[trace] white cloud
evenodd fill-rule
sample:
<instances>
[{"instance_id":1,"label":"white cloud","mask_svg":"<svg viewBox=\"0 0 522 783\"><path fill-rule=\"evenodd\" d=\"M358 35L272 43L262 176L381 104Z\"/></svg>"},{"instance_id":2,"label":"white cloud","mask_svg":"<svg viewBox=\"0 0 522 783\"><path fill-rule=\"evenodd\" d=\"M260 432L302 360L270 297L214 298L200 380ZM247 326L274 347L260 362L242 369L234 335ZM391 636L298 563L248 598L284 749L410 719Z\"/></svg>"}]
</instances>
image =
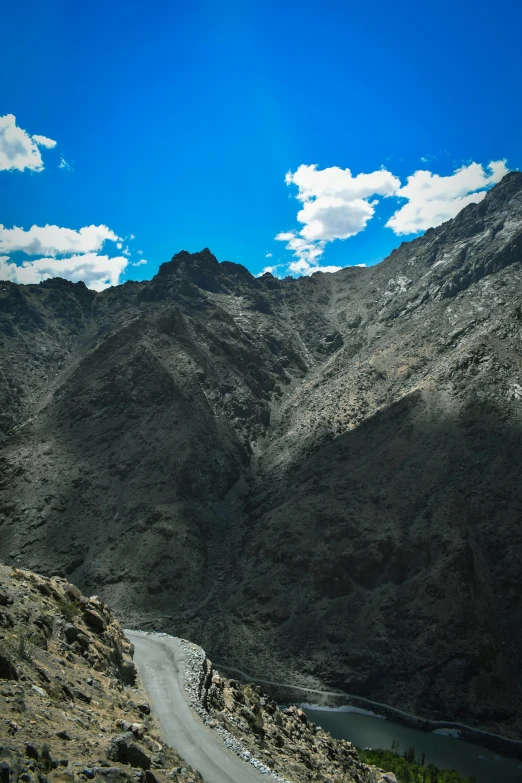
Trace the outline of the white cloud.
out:
<instances>
[{"instance_id":1,"label":"white cloud","mask_svg":"<svg viewBox=\"0 0 522 783\"><path fill-rule=\"evenodd\" d=\"M349 169L335 167L319 170L316 165L300 165L295 173L288 172L285 178L286 185L295 184L298 190L296 197L303 205L297 216L297 220L304 225L301 229L278 233L275 239L287 242L286 249L291 250L296 260L289 264L289 271L293 274L311 274L315 271L336 271L342 267L319 267L319 261L327 243L337 239L344 240L364 230L369 220L373 217L377 201L369 199L375 195L392 196L401 188L400 180L387 170L383 168L368 174L361 173L354 177Z\"/></svg>"},{"instance_id":2,"label":"white cloud","mask_svg":"<svg viewBox=\"0 0 522 783\"><path fill-rule=\"evenodd\" d=\"M130 264L133 266L138 267L148 263L146 259L142 259L136 262Z\"/></svg>"},{"instance_id":3,"label":"white cloud","mask_svg":"<svg viewBox=\"0 0 522 783\"><path fill-rule=\"evenodd\" d=\"M46 148L50 149L55 147L57 143L56 141L44 136L35 134L32 137L33 141L35 141L38 146L42 146Z\"/></svg>"},{"instance_id":4,"label":"white cloud","mask_svg":"<svg viewBox=\"0 0 522 783\"><path fill-rule=\"evenodd\" d=\"M59 168L72 171L74 169L73 168L62 155L60 158L60 162L58 168Z\"/></svg>"},{"instance_id":5,"label":"white cloud","mask_svg":"<svg viewBox=\"0 0 522 783\"><path fill-rule=\"evenodd\" d=\"M8 114L0 118L0 170L17 170L22 171L26 169L34 171L43 171L44 165L39 147L51 148L56 146L56 141L41 135L31 135L16 125L16 119L14 115Z\"/></svg>"},{"instance_id":6,"label":"white cloud","mask_svg":"<svg viewBox=\"0 0 522 783\"><path fill-rule=\"evenodd\" d=\"M284 266L281 264L277 264L273 265L270 265L263 268L262 271L256 274L256 277L260 277L266 273L269 273L277 277L282 277L277 270Z\"/></svg>"},{"instance_id":7,"label":"white cloud","mask_svg":"<svg viewBox=\"0 0 522 783\"><path fill-rule=\"evenodd\" d=\"M122 256L110 258L106 255L99 255L95 253L87 253L60 259L53 257L41 258L30 261L25 261L20 265L10 262L7 256L0 257L0 279L5 279L24 284L38 283L43 280L55 277L61 277L75 282L82 281L90 288L97 291L101 291L110 286L117 285L122 273L128 265L128 259Z\"/></svg>"},{"instance_id":8,"label":"white cloud","mask_svg":"<svg viewBox=\"0 0 522 783\"><path fill-rule=\"evenodd\" d=\"M279 233L274 239L286 242L286 249L292 252L294 259L287 266L289 273L294 275L311 274L315 271L335 271L340 267L320 266L320 260L328 243L337 239L344 240L363 231L375 214L376 196L405 198L408 202L398 209L385 224L398 235L420 232L455 217L467 204L481 202L489 187L500 181L508 171L505 161L493 161L485 168L476 162L463 166L449 176L441 176L426 170L419 170L407 178L407 184L403 186L398 178L385 168L366 174L352 175L351 170L334 167L319 170L316 165L300 165L295 172L288 172L285 178L286 185L297 185L296 198L303 204L297 215L301 228ZM435 159L437 156L426 156L421 160Z\"/></svg>"},{"instance_id":9,"label":"white cloud","mask_svg":"<svg viewBox=\"0 0 522 783\"><path fill-rule=\"evenodd\" d=\"M7 228L0 224L0 252L9 253L22 252L28 255L42 255L53 256L96 252L100 250L105 241L119 242L119 237L105 225L83 227L78 230L60 227L54 225L38 226L34 225L27 231L19 227Z\"/></svg>"},{"instance_id":10,"label":"white cloud","mask_svg":"<svg viewBox=\"0 0 522 783\"><path fill-rule=\"evenodd\" d=\"M307 261L303 259L299 259L288 264L288 270L292 275L307 276L314 274L316 272L331 273L336 272L342 269L342 267L333 265L323 266L316 264L311 264Z\"/></svg>"},{"instance_id":11,"label":"white cloud","mask_svg":"<svg viewBox=\"0 0 522 783\"><path fill-rule=\"evenodd\" d=\"M265 256L266 258L270 258L274 255L271 252L267 252Z\"/></svg>"},{"instance_id":12,"label":"white cloud","mask_svg":"<svg viewBox=\"0 0 522 783\"><path fill-rule=\"evenodd\" d=\"M485 170L481 164L473 163L462 167L449 176L441 176L426 170L419 170L407 178L407 184L396 192L397 196L408 200L406 204L394 213L386 224L397 235L416 233L437 226L455 216L468 204L480 202L485 196L488 187L499 182L508 171L505 161L491 161Z\"/></svg>"},{"instance_id":13,"label":"white cloud","mask_svg":"<svg viewBox=\"0 0 522 783\"><path fill-rule=\"evenodd\" d=\"M62 277L75 282L84 281L88 287L98 291L119 283L121 275L130 262L124 254L114 257L99 252L106 241L118 244L121 239L105 225L83 227L78 230L49 225L43 227L34 225L28 231L18 227L10 229L0 225L0 252L7 255L0 255L0 278L24 284L35 283L54 277ZM34 257L20 263L13 260L13 254L21 254Z\"/></svg>"}]
</instances>

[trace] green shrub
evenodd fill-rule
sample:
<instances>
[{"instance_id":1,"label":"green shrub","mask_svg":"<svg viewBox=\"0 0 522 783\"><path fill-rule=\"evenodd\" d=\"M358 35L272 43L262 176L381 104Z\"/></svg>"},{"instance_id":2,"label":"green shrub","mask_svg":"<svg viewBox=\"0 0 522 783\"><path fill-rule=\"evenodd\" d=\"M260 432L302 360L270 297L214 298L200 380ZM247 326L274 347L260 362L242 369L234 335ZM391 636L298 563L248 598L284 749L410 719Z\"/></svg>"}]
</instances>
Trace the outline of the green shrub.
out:
<instances>
[{"instance_id":1,"label":"green shrub","mask_svg":"<svg viewBox=\"0 0 522 783\"><path fill-rule=\"evenodd\" d=\"M58 608L62 615L71 623L81 612L79 605L65 597L57 597L55 600Z\"/></svg>"},{"instance_id":2,"label":"green shrub","mask_svg":"<svg viewBox=\"0 0 522 783\"><path fill-rule=\"evenodd\" d=\"M455 770L442 770L432 765L425 767L424 762L425 757L423 753L417 758L415 749L411 747L405 750L402 756L398 753L400 743L393 741L392 746L393 750L369 750L359 749L359 754L366 763L375 765L383 769L394 773L399 783L475 783L474 778L463 776Z\"/></svg>"}]
</instances>

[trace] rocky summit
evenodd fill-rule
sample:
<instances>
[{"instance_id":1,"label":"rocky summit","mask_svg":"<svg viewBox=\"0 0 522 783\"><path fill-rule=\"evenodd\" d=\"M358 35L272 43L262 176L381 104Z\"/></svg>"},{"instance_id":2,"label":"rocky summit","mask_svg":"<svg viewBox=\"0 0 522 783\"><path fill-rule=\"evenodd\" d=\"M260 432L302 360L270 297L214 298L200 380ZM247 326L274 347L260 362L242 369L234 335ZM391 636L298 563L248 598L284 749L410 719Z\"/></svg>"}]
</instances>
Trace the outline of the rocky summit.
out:
<instances>
[{"instance_id":1,"label":"rocky summit","mask_svg":"<svg viewBox=\"0 0 522 783\"><path fill-rule=\"evenodd\" d=\"M456 218L399 247L379 265L296 279L254 278L242 265L219 261L208 251L176 254L150 282L132 282L98 293L59 278L28 286L0 282L0 558L11 565L65 578L110 602L127 626L166 631L202 644L213 659L270 681L359 695L429 718L455 720L521 739L522 551L520 478L522 458L522 173L512 172L479 203L467 206Z\"/></svg>"}]
</instances>

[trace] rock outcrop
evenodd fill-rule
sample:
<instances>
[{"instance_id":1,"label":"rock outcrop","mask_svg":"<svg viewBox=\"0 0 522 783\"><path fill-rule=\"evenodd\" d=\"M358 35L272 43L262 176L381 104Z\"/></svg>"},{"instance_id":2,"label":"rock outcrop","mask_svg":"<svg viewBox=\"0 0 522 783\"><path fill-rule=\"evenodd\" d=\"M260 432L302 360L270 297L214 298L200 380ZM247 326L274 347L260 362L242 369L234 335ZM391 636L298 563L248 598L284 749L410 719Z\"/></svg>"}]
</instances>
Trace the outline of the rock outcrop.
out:
<instances>
[{"instance_id":1,"label":"rock outcrop","mask_svg":"<svg viewBox=\"0 0 522 783\"><path fill-rule=\"evenodd\" d=\"M283 777L297 783L309 781L342 781L346 783L385 783L387 773L362 762L354 746L349 741L333 739L329 734L309 720L303 710L293 706L282 709L258 686L252 684L248 685L223 677L213 666L209 659L205 658L201 670L200 703L206 714L205 718L207 725L214 727L219 726L239 741L246 751Z\"/></svg>"},{"instance_id":2,"label":"rock outcrop","mask_svg":"<svg viewBox=\"0 0 522 783\"><path fill-rule=\"evenodd\" d=\"M82 783L87 780L109 783L161 783L199 781L201 776L188 767L175 751L161 744L149 706L135 683L136 674L132 658L133 649L107 605L95 597L88 599L73 585L61 578L47 579L33 573L0 565L0 780L5 783ZM93 612L104 621L93 625L89 618Z\"/></svg>"},{"instance_id":3,"label":"rock outcrop","mask_svg":"<svg viewBox=\"0 0 522 783\"><path fill-rule=\"evenodd\" d=\"M267 679L358 694L431 718L452 719L522 738L520 597L522 593L520 468L522 461L522 173L512 172L478 204L466 207L455 219L398 248L379 265L298 279L254 278L243 266L216 260L209 251L178 254L149 282L126 284L98 294L60 279L29 286L0 282L0 556L11 564L62 576L109 601L129 626L168 630L203 644L212 657ZM96 607L85 630L96 632Z\"/></svg>"}]
</instances>

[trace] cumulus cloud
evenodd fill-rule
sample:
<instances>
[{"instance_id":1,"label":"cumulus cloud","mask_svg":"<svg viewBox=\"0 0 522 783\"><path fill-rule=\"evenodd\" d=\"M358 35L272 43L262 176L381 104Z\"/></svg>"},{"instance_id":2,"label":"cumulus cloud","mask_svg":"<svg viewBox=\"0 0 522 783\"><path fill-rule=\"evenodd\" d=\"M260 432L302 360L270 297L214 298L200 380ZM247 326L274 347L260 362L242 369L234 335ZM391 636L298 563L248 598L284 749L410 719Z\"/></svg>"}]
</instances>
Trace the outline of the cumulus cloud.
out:
<instances>
[{"instance_id":1,"label":"cumulus cloud","mask_svg":"<svg viewBox=\"0 0 522 783\"><path fill-rule=\"evenodd\" d=\"M24 284L37 283L53 277L62 277L74 282L83 281L89 288L99 291L119 283L122 274L129 262L128 256L122 254L114 257L99 252L106 241L118 244L120 238L105 225L83 227L77 230L60 227L55 225L39 226L34 225L28 230L16 227L10 229L0 225L0 252L6 255L0 255L0 279L5 279ZM33 258L20 262L12 258L19 253Z\"/></svg>"},{"instance_id":2,"label":"cumulus cloud","mask_svg":"<svg viewBox=\"0 0 522 783\"><path fill-rule=\"evenodd\" d=\"M383 167L368 174L363 173L353 176L350 170L333 167L320 170L316 165L300 165L295 172L287 172L285 184L297 186L296 198L302 205L296 216L302 228L281 232L274 239L286 242L286 249L292 252L294 259L286 265L289 273L294 275L311 274L315 271L335 271L341 267L320 266L320 260L328 243L337 240L345 240L363 231L374 216L378 202L376 196L405 199L407 203L397 209L386 224L397 235L416 233L438 225L456 216L467 204L480 202L485 196L488 188L499 182L508 171L506 160L491 161L487 166L475 163L462 166L449 176L441 176L428 170L418 170L408 177L405 185L392 173ZM423 161L436 158L436 156L424 156Z\"/></svg>"},{"instance_id":3,"label":"cumulus cloud","mask_svg":"<svg viewBox=\"0 0 522 783\"><path fill-rule=\"evenodd\" d=\"M111 257L94 253L88 253L59 259L53 257L41 258L29 261L25 261L20 265L10 262L8 258L4 256L0 257L0 279L5 279L24 284L33 284L55 277L61 277L76 282L83 281L89 288L98 291L118 284L122 273L128 265L128 259L122 256L116 257Z\"/></svg>"},{"instance_id":4,"label":"cumulus cloud","mask_svg":"<svg viewBox=\"0 0 522 783\"><path fill-rule=\"evenodd\" d=\"M293 274L311 274L315 271L336 271L342 267L319 267L319 261L327 243L337 239L344 240L364 230L369 220L373 217L378 201L371 198L377 195L386 197L393 196L401 187L400 180L384 167L368 174L363 173L353 176L349 168L332 167L321 170L315 165L302 165L294 172L288 172L285 178L286 185L296 185L298 190L296 197L303 205L297 215L297 220L304 226L300 229L279 233L275 238L286 243L286 249L291 250L296 260L289 265L289 271Z\"/></svg>"},{"instance_id":5,"label":"cumulus cloud","mask_svg":"<svg viewBox=\"0 0 522 783\"><path fill-rule=\"evenodd\" d=\"M0 117L0 170L16 170L23 171L27 169L33 171L42 171L44 167L40 147L49 149L56 146L56 141L38 134L31 135L17 125L15 115L9 114Z\"/></svg>"},{"instance_id":6,"label":"cumulus cloud","mask_svg":"<svg viewBox=\"0 0 522 783\"><path fill-rule=\"evenodd\" d=\"M22 252L28 255L42 255L53 256L96 252L100 250L105 241L118 242L120 238L105 225L94 225L83 227L78 230L60 227L55 225L38 226L34 225L27 230L15 226L9 229L0 224L0 253L7 253Z\"/></svg>"},{"instance_id":7,"label":"cumulus cloud","mask_svg":"<svg viewBox=\"0 0 522 783\"><path fill-rule=\"evenodd\" d=\"M146 259L142 259L136 262L132 263L131 262L131 266L139 267L148 263Z\"/></svg>"},{"instance_id":8,"label":"cumulus cloud","mask_svg":"<svg viewBox=\"0 0 522 783\"><path fill-rule=\"evenodd\" d=\"M262 271L255 276L261 276L266 273L275 274L277 269L278 269L279 265L271 265L273 266L268 266L264 267Z\"/></svg>"},{"instance_id":9,"label":"cumulus cloud","mask_svg":"<svg viewBox=\"0 0 522 783\"><path fill-rule=\"evenodd\" d=\"M35 134L32 137L33 141L39 146L42 146L46 148L50 149L55 147L57 143L56 141L44 136Z\"/></svg>"},{"instance_id":10,"label":"cumulus cloud","mask_svg":"<svg viewBox=\"0 0 522 783\"><path fill-rule=\"evenodd\" d=\"M397 235L416 233L437 226L455 216L468 204L479 202L484 198L489 187L499 182L508 171L505 161L492 161L485 169L481 164L473 163L458 169L450 176L441 176L426 170L419 170L407 178L407 184L395 192L398 197L407 199L407 203L394 213L386 224Z\"/></svg>"}]
</instances>

